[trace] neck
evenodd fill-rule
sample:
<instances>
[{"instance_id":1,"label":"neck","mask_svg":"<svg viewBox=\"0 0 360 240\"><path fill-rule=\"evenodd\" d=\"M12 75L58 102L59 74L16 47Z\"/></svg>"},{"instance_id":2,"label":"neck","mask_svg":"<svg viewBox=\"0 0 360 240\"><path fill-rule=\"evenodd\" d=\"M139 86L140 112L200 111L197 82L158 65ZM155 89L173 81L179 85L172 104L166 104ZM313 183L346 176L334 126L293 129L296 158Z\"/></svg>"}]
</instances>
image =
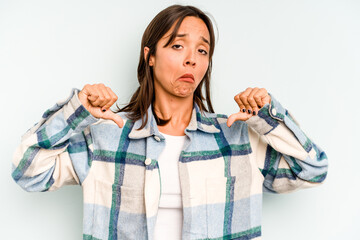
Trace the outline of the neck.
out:
<instances>
[{"instance_id":1,"label":"neck","mask_svg":"<svg viewBox=\"0 0 360 240\"><path fill-rule=\"evenodd\" d=\"M186 98L181 98L174 96L169 95L155 94L155 99L153 104L154 106L154 110L156 114L159 118L166 119L170 119L169 123L164 126L158 126L159 130L164 133L171 135L184 135L184 130L188 125L190 121L192 113L193 107L193 96L185 97Z\"/></svg>"}]
</instances>

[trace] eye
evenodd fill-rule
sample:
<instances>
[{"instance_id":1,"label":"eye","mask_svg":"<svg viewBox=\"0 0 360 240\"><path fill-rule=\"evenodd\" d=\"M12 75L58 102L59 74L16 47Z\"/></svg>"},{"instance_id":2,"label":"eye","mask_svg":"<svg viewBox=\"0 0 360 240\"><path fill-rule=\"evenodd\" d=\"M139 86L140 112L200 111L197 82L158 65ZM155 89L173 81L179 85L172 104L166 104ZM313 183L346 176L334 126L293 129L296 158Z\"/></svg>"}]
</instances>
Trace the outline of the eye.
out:
<instances>
[{"instance_id":1,"label":"eye","mask_svg":"<svg viewBox=\"0 0 360 240\"><path fill-rule=\"evenodd\" d=\"M177 44L173 45L172 48L176 49L180 49L180 47L183 47L181 45Z\"/></svg>"},{"instance_id":2,"label":"eye","mask_svg":"<svg viewBox=\"0 0 360 240\"><path fill-rule=\"evenodd\" d=\"M203 54L203 55L207 55L208 54L206 50L200 49L199 48L199 52Z\"/></svg>"}]
</instances>

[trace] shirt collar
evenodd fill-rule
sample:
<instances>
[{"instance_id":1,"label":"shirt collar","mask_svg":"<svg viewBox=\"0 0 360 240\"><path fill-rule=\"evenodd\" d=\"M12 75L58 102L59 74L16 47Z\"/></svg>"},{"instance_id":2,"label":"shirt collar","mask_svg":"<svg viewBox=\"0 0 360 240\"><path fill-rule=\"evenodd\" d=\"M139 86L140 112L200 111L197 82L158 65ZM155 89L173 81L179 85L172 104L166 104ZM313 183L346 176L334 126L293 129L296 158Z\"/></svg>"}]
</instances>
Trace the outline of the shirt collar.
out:
<instances>
[{"instance_id":1,"label":"shirt collar","mask_svg":"<svg viewBox=\"0 0 360 240\"><path fill-rule=\"evenodd\" d=\"M203 112L202 114L197 104L194 101L194 105L191 118L189 124L186 129L189 131L194 131L199 130L208 133L218 133L221 131L214 124L213 120L207 115L210 113ZM139 139L148 137L153 135L158 136L163 139L158 129L152 110L151 105L147 108L148 120L144 128L140 130L136 130L141 126L142 122L141 119L137 120L134 124L129 136L130 139Z\"/></svg>"}]
</instances>

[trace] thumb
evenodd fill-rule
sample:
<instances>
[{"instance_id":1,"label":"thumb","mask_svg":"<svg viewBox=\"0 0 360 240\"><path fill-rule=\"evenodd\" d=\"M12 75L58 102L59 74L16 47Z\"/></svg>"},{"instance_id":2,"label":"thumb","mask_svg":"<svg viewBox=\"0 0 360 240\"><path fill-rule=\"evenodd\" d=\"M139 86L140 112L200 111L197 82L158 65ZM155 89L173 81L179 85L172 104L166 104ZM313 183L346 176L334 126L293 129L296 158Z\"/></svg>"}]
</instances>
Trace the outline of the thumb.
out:
<instances>
[{"instance_id":1,"label":"thumb","mask_svg":"<svg viewBox=\"0 0 360 240\"><path fill-rule=\"evenodd\" d=\"M114 121L121 129L124 125L124 122L122 118L117 114L116 114L109 109L105 112L104 113L102 117L104 119L108 119Z\"/></svg>"},{"instance_id":2,"label":"thumb","mask_svg":"<svg viewBox=\"0 0 360 240\"><path fill-rule=\"evenodd\" d=\"M248 115L250 115L251 118L251 115L240 111L240 112L233 114L228 117L227 124L228 127L232 127L231 126L234 122L239 120L244 121L250 118L249 117Z\"/></svg>"}]
</instances>

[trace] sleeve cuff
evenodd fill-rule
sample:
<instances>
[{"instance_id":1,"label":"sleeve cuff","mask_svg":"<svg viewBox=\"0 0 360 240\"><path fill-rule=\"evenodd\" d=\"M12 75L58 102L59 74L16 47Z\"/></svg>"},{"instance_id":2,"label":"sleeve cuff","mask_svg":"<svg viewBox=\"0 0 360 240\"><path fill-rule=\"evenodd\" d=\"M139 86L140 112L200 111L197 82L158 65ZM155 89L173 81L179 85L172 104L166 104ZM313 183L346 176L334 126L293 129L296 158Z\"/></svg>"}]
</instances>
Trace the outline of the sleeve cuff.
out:
<instances>
[{"instance_id":1,"label":"sleeve cuff","mask_svg":"<svg viewBox=\"0 0 360 240\"><path fill-rule=\"evenodd\" d=\"M266 104L259 110L258 114L245 121L246 123L261 135L265 135L272 131L274 129L279 125L279 121L283 123L286 112L286 111L283 107L274 97L274 96L269 93L271 100L270 104Z\"/></svg>"},{"instance_id":2,"label":"sleeve cuff","mask_svg":"<svg viewBox=\"0 0 360 240\"><path fill-rule=\"evenodd\" d=\"M80 131L89 125L94 123L100 120L91 115L89 111L83 106L78 97L79 89L73 88L68 98L64 100L58 102L51 108L46 111L43 115L41 121L36 125L40 126L62 108L63 108L63 116L68 125L75 131Z\"/></svg>"},{"instance_id":3,"label":"sleeve cuff","mask_svg":"<svg viewBox=\"0 0 360 240\"><path fill-rule=\"evenodd\" d=\"M89 125L94 123L98 121L99 119L90 114L90 112L83 106L78 97L79 90L77 89L72 89L72 92L68 102L65 104L64 109L64 116L66 120L66 121L73 130L82 130Z\"/></svg>"}]
</instances>

